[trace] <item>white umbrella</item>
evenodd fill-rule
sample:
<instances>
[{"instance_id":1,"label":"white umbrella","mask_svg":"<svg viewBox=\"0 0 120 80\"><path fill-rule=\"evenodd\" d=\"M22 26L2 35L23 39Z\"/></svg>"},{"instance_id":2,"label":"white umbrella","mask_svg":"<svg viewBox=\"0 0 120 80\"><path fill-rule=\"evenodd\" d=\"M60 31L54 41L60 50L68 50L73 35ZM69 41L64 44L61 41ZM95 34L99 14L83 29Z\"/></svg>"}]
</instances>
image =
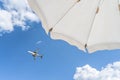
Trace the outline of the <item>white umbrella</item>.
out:
<instances>
[{"instance_id":1,"label":"white umbrella","mask_svg":"<svg viewBox=\"0 0 120 80\"><path fill-rule=\"evenodd\" d=\"M66 41L72 45L74 45L78 47L80 49L85 51L86 49L87 48L89 52L95 52L93 51L108 49L108 50L115 49L120 49L120 13L119 0L28 0L28 2L30 6L33 10L38 15L41 20L43 27L47 33L50 32L52 38L55 39L61 39Z\"/></svg>"}]
</instances>

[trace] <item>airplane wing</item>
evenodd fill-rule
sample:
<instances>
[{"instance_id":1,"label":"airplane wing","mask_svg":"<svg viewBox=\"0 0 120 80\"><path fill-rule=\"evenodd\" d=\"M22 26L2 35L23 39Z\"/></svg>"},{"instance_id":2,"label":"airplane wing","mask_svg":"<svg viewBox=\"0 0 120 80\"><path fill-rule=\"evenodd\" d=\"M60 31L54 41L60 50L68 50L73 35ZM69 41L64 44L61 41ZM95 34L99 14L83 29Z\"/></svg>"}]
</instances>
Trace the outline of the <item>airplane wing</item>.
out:
<instances>
[{"instance_id":1,"label":"airplane wing","mask_svg":"<svg viewBox=\"0 0 120 80\"><path fill-rule=\"evenodd\" d=\"M35 54L31 51L28 51L28 53Z\"/></svg>"}]
</instances>

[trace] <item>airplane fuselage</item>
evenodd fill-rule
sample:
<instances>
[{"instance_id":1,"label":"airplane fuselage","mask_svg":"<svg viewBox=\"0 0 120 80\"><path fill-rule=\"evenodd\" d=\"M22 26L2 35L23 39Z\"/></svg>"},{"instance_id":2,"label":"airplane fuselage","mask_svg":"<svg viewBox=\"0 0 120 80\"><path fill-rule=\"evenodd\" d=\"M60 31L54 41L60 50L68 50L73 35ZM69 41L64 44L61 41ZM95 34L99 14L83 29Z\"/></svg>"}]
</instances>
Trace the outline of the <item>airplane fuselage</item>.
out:
<instances>
[{"instance_id":1,"label":"airplane fuselage","mask_svg":"<svg viewBox=\"0 0 120 80\"><path fill-rule=\"evenodd\" d=\"M35 57L37 56L37 52L33 52L32 56Z\"/></svg>"}]
</instances>

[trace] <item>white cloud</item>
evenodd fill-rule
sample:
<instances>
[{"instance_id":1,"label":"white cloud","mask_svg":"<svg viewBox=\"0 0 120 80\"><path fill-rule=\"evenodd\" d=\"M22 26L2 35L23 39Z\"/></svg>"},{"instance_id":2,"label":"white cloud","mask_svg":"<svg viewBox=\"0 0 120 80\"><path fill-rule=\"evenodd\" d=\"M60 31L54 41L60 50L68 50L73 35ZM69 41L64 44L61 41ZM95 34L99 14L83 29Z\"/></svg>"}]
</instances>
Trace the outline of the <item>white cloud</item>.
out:
<instances>
[{"instance_id":1,"label":"white cloud","mask_svg":"<svg viewBox=\"0 0 120 80\"><path fill-rule=\"evenodd\" d=\"M37 16L32 12L28 5L27 0L18 0L20 1L16 0L0 0L3 4L3 8L0 9L0 32L9 32L13 31L15 26L18 26L22 28L22 30L28 29L29 27L26 23L26 21L32 21L30 22L36 21L34 22L39 22L39 20Z\"/></svg>"},{"instance_id":2,"label":"white cloud","mask_svg":"<svg viewBox=\"0 0 120 80\"><path fill-rule=\"evenodd\" d=\"M76 72L74 76L74 80L120 80L120 61L116 62L112 63L114 64L109 64L104 68L100 71L95 69L95 68L90 67L92 66L86 65L82 67L78 67L76 70Z\"/></svg>"},{"instance_id":3,"label":"white cloud","mask_svg":"<svg viewBox=\"0 0 120 80\"><path fill-rule=\"evenodd\" d=\"M4 10L0 10L0 32L3 31L13 31L13 26L11 18L12 17L10 13L8 11ZM4 17L4 15L5 15L5 16Z\"/></svg>"}]
</instances>

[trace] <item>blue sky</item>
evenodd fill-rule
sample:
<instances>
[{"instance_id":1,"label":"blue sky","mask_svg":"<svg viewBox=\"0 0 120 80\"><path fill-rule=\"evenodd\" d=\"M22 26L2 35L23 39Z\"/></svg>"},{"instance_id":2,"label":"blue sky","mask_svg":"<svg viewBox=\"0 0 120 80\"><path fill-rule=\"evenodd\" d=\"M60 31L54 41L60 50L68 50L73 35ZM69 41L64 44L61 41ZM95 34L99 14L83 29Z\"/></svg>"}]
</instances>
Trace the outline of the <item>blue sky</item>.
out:
<instances>
[{"instance_id":1,"label":"blue sky","mask_svg":"<svg viewBox=\"0 0 120 80\"><path fill-rule=\"evenodd\" d=\"M16 0L10 1L12 2L5 0L0 0L0 4L3 6L0 6L0 17L2 17L0 20L0 56L1 54L0 61L0 79L3 80L95 80L93 79L102 80L106 80L110 78L112 78L109 80L117 79L115 80L119 79L118 73L114 71L116 71L120 72L120 50L114 50L108 51L106 50L102 51L98 51L92 54L85 53L74 46L72 46L66 42L61 40L54 40L50 38L51 37L47 35L42 27L40 22L36 15L30 10L28 6L26 6L22 3L26 0L22 0L19 2ZM39 59L38 57L36 61L34 61L31 55L27 53L28 49L33 51L38 48L40 48L39 53L43 54L44 56L42 60ZM30 15L26 17L26 13L28 11ZM25 6L22 6L16 5L18 3ZM22 11L23 8L27 8L27 10L25 9L25 13L24 10ZM111 74L109 74L109 70L111 70ZM101 75L104 71L105 75ZM21 11L16 10L20 8ZM36 43L40 41L42 41L38 44ZM97 78L93 76L96 74ZM12 13L15 11L17 13ZM113 77L112 75L117 75ZM4 14L8 14L9 15L4 15ZM16 7L16 9L14 8L12 7ZM86 77L83 75L87 75ZM91 74L92 78L90 76ZM9 18L8 20L6 19ZM108 75L107 77L105 76Z\"/></svg>"}]
</instances>

